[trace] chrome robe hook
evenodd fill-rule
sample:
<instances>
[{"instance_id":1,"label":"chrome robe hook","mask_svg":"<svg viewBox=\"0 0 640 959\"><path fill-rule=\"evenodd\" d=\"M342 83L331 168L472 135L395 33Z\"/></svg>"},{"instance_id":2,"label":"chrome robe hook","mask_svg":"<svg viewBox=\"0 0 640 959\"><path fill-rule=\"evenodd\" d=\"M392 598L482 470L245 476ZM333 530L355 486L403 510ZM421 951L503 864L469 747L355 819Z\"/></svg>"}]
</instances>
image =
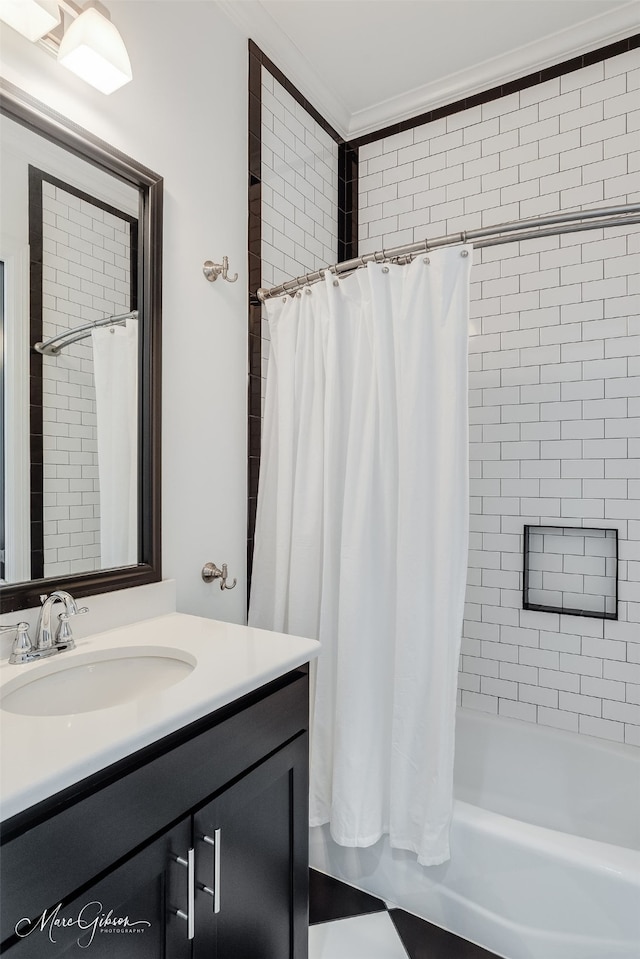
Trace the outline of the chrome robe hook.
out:
<instances>
[{"instance_id":1,"label":"chrome robe hook","mask_svg":"<svg viewBox=\"0 0 640 959\"><path fill-rule=\"evenodd\" d=\"M223 564L220 570L215 563L209 562L204 565L202 572L202 580L208 583L220 578L220 590L228 590L232 589L237 585L237 580L235 577L231 585L227 585L228 575L228 569L227 564Z\"/></svg>"},{"instance_id":2,"label":"chrome robe hook","mask_svg":"<svg viewBox=\"0 0 640 959\"><path fill-rule=\"evenodd\" d=\"M203 273L208 281L213 282L220 276L225 280L232 283L238 279L238 274L236 273L232 276L229 275L229 264L228 257L224 256L221 264L217 264L210 260L206 260L203 265Z\"/></svg>"}]
</instances>

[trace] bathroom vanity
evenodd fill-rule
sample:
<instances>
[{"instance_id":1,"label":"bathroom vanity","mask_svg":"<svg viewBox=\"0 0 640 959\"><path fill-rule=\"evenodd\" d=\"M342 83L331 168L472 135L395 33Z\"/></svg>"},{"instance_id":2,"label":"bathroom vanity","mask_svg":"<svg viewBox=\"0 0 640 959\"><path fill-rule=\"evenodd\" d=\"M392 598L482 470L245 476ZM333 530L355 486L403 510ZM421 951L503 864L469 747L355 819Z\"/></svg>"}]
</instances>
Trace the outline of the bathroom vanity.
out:
<instances>
[{"instance_id":1,"label":"bathroom vanity","mask_svg":"<svg viewBox=\"0 0 640 959\"><path fill-rule=\"evenodd\" d=\"M171 686L104 708L64 714L46 684L52 665L43 675L40 715L34 715L34 700L14 695L25 685L33 686L34 666L3 666L0 692L4 745L2 851L2 951L14 959L81 955L143 959L306 959L308 922L308 676L305 664L317 655L317 642L177 614L173 614L83 640L64 665L59 655L54 672L66 672L73 703L75 677L99 664L130 660L129 669L145 656L173 658L179 651L193 668Z\"/></svg>"}]
</instances>

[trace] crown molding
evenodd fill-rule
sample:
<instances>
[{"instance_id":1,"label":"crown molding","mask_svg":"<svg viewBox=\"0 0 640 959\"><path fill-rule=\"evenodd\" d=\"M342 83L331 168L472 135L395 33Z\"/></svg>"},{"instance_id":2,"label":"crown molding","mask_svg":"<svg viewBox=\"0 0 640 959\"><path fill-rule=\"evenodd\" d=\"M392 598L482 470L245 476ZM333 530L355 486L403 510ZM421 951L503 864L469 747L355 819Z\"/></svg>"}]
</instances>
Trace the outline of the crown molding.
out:
<instances>
[{"instance_id":1,"label":"crown molding","mask_svg":"<svg viewBox=\"0 0 640 959\"><path fill-rule=\"evenodd\" d=\"M337 99L295 44L288 38L258 0L217 0L218 5L234 24L262 50L341 136L347 137L351 116L345 104Z\"/></svg>"},{"instance_id":2,"label":"crown molding","mask_svg":"<svg viewBox=\"0 0 640 959\"><path fill-rule=\"evenodd\" d=\"M637 33L640 20L640 0L632 0L610 11L520 47L504 55L487 60L466 70L458 72L351 114L345 104L337 99L295 44L288 38L258 0L217 0L219 6L229 18L247 37L251 38L339 133L348 140L365 135L519 78L589 52Z\"/></svg>"},{"instance_id":3,"label":"crown molding","mask_svg":"<svg viewBox=\"0 0 640 959\"><path fill-rule=\"evenodd\" d=\"M634 0L614 10L520 47L502 56L497 57L384 101L351 115L348 127L348 140L379 130L396 123L485 91L623 39L637 33L640 22L640 2Z\"/></svg>"}]
</instances>

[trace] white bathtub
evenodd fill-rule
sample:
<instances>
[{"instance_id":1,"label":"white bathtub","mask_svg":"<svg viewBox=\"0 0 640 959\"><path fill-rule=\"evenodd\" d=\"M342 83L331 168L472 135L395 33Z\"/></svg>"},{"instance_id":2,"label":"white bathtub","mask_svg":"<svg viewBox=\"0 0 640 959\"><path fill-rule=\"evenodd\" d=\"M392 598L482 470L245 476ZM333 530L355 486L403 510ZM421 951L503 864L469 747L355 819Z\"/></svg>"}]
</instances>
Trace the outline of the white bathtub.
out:
<instances>
[{"instance_id":1,"label":"white bathtub","mask_svg":"<svg viewBox=\"0 0 640 959\"><path fill-rule=\"evenodd\" d=\"M345 849L332 842L326 826L311 830L311 865L481 945L507 959L639 959L640 948L640 749L521 722L459 709L457 725L455 801L451 835L451 860L444 866L419 867L413 855L390 849L385 839L369 849Z\"/></svg>"}]
</instances>

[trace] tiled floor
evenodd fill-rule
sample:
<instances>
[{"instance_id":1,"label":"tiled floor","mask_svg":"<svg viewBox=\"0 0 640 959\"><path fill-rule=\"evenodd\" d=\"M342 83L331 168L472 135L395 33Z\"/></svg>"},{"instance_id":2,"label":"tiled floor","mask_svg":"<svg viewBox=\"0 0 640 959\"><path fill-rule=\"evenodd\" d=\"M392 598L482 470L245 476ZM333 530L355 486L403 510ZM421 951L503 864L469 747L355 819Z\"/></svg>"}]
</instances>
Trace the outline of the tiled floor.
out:
<instances>
[{"instance_id":1,"label":"tiled floor","mask_svg":"<svg viewBox=\"0 0 640 959\"><path fill-rule=\"evenodd\" d=\"M360 891L324 874L310 870L310 914L309 959L496 959L494 954L399 909L387 909L383 901Z\"/></svg>"}]
</instances>

